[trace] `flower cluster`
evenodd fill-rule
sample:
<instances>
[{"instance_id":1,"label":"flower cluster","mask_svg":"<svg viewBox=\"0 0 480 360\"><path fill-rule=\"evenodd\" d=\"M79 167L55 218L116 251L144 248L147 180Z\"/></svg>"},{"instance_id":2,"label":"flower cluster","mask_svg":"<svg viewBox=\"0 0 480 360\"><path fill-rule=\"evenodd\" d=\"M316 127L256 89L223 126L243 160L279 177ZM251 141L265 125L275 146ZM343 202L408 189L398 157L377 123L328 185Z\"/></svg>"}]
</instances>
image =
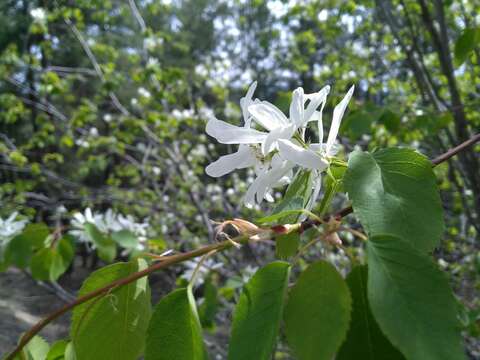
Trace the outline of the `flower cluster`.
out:
<instances>
[{"instance_id":1,"label":"flower cluster","mask_svg":"<svg viewBox=\"0 0 480 360\"><path fill-rule=\"evenodd\" d=\"M141 223L137 223L131 215L125 216L121 214L117 214L109 208L105 213L92 212L91 208L86 208L84 213L77 212L73 216L71 223L73 229L69 232L81 242L90 242L90 239L85 230L85 223L93 223L102 233L111 233L126 229L138 237L140 244L146 243L147 237L147 230L149 226L149 222Z\"/></svg>"},{"instance_id":2,"label":"flower cluster","mask_svg":"<svg viewBox=\"0 0 480 360\"><path fill-rule=\"evenodd\" d=\"M327 85L318 92L306 95L301 87L293 91L288 118L276 107L271 103L252 98L256 87L256 82L250 86L245 97L240 100L244 123L242 127L232 125L212 117L207 123L206 132L223 144L239 144L238 151L221 157L206 167L206 173L213 177L220 177L236 169L254 167L257 176L247 191L245 198L245 204L250 207L261 202L264 198L268 201L274 201L270 193L272 188L289 183L293 176L293 168L298 167L314 172L314 190L310 202L310 207L318 195L321 185L321 173L328 168L331 160L338 150L335 143L343 115L354 91L354 85L350 88L346 95L334 109L330 130L325 143L323 139L323 132L322 113L330 89ZM318 124L319 141L315 143L308 143L305 139L306 128L312 120Z\"/></svg>"}]
</instances>

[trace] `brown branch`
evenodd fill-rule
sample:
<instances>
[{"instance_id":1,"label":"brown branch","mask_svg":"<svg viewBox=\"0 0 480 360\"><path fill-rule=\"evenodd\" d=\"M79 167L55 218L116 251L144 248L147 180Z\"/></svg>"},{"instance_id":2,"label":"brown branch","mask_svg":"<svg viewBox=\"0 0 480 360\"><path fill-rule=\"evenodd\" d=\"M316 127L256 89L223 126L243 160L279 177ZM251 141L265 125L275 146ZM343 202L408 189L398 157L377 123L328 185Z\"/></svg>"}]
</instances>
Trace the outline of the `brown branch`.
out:
<instances>
[{"instance_id":1,"label":"brown branch","mask_svg":"<svg viewBox=\"0 0 480 360\"><path fill-rule=\"evenodd\" d=\"M188 252L166 257L164 260L158 262L139 272L133 273L126 277L115 281L103 287L86 294L52 313L40 321L24 334L17 346L8 356L5 360L13 360L35 335L41 331L48 324L75 307L99 296L103 295L120 287L128 284L152 273L178 263L200 256L207 254L213 251L221 251L226 249L232 247L232 240L237 243L248 243L250 237L243 235L233 239L210 245ZM468 147L480 141L480 133L463 143L432 160L433 167L449 159ZM301 232L311 227L320 225L323 221L319 219L308 219L300 224L294 225L289 231L285 226L281 225L275 226L265 232L271 235L279 231L280 227L286 231ZM353 212L352 206L350 206L337 212L334 216L340 219Z\"/></svg>"},{"instance_id":2,"label":"brown branch","mask_svg":"<svg viewBox=\"0 0 480 360\"><path fill-rule=\"evenodd\" d=\"M457 146L449 150L445 153L439 156L432 160L432 162L435 166L449 159L465 149L480 141L480 132L469 139Z\"/></svg>"}]
</instances>

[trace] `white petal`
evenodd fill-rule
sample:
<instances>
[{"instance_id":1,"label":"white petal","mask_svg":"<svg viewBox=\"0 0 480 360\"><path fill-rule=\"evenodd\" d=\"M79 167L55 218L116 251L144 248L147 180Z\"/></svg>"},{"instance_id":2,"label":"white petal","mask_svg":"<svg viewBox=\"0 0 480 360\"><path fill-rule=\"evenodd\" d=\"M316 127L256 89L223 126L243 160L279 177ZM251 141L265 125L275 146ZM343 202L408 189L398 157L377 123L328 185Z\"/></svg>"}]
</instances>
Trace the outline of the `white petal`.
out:
<instances>
[{"instance_id":1,"label":"white petal","mask_svg":"<svg viewBox=\"0 0 480 360\"><path fill-rule=\"evenodd\" d=\"M280 154L284 159L288 160L308 169L317 169L321 171L328 167L328 162L322 158L319 154L310 149L305 149L295 144L292 141L280 139L278 143Z\"/></svg>"},{"instance_id":2,"label":"white petal","mask_svg":"<svg viewBox=\"0 0 480 360\"><path fill-rule=\"evenodd\" d=\"M276 185L279 181L282 178L294 167L294 163L288 161L284 161L281 166L277 167L271 169L263 175L262 179L257 191L257 201L259 204L266 195L268 190Z\"/></svg>"},{"instance_id":3,"label":"white petal","mask_svg":"<svg viewBox=\"0 0 480 360\"><path fill-rule=\"evenodd\" d=\"M288 120L284 114L275 106L265 101L261 101L263 102L253 104L248 107L250 113L257 122L267 130L272 130L276 128L281 126L285 126L288 124Z\"/></svg>"},{"instance_id":4,"label":"white petal","mask_svg":"<svg viewBox=\"0 0 480 360\"><path fill-rule=\"evenodd\" d=\"M297 128L303 126L304 112L304 96L303 98L304 93L303 88L300 87L293 91L291 104L290 105L289 113L290 117L290 121L296 124Z\"/></svg>"},{"instance_id":5,"label":"white petal","mask_svg":"<svg viewBox=\"0 0 480 360\"><path fill-rule=\"evenodd\" d=\"M250 144L261 143L265 139L267 134L256 130L242 127L238 127L217 119L210 119L207 123L206 130L207 134L217 139L218 142L225 144Z\"/></svg>"},{"instance_id":6,"label":"white petal","mask_svg":"<svg viewBox=\"0 0 480 360\"><path fill-rule=\"evenodd\" d=\"M266 155L277 148L277 140L282 139L290 139L295 131L295 124L290 124L289 126L281 127L275 129L270 132L267 136L265 140L262 144L262 151L263 155Z\"/></svg>"},{"instance_id":7,"label":"white petal","mask_svg":"<svg viewBox=\"0 0 480 360\"><path fill-rule=\"evenodd\" d=\"M326 145L326 149L327 155L331 155L330 151L331 151L333 145L337 137L342 118L346 108L353 94L354 86L352 86L347 93L340 103L334 108L332 122L327 141Z\"/></svg>"},{"instance_id":8,"label":"white petal","mask_svg":"<svg viewBox=\"0 0 480 360\"><path fill-rule=\"evenodd\" d=\"M219 177L229 173L234 170L252 166L255 164L256 159L252 151L246 146L241 146L237 152L223 156L222 156L214 162L208 165L205 170L208 175L214 177Z\"/></svg>"},{"instance_id":9,"label":"white petal","mask_svg":"<svg viewBox=\"0 0 480 360\"><path fill-rule=\"evenodd\" d=\"M322 110L326 100L327 96L330 90L330 86L327 85L318 92L313 94L306 95L305 98L310 100L310 101L305 110L304 117L304 121L305 123L311 120L312 117L315 111L321 103L322 105Z\"/></svg>"},{"instance_id":10,"label":"white petal","mask_svg":"<svg viewBox=\"0 0 480 360\"><path fill-rule=\"evenodd\" d=\"M250 106L253 102L252 98L255 90L257 86L257 82L255 80L250 86L245 97L244 97L240 99L240 104L242 111L243 116L246 126L250 116L248 110L248 106ZM249 128L249 123L248 126Z\"/></svg>"},{"instance_id":11,"label":"white petal","mask_svg":"<svg viewBox=\"0 0 480 360\"><path fill-rule=\"evenodd\" d=\"M321 189L322 181L322 176L320 172L316 172L312 175L314 175L314 189L310 198L306 206L306 210L311 210L313 207L318 197L319 193Z\"/></svg>"}]
</instances>

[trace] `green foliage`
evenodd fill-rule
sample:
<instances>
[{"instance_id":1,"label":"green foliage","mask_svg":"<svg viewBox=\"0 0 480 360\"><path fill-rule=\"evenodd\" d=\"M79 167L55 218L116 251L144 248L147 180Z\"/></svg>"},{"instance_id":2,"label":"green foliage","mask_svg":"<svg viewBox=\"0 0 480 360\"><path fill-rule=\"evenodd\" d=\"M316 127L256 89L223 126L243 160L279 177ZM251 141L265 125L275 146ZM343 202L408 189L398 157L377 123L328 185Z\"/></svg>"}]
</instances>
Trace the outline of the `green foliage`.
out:
<instances>
[{"instance_id":1,"label":"green foliage","mask_svg":"<svg viewBox=\"0 0 480 360\"><path fill-rule=\"evenodd\" d=\"M480 28L466 28L461 35L460 35L455 43L454 53L456 62L458 66L462 65L473 51L477 47L480 42Z\"/></svg>"},{"instance_id":2,"label":"green foliage","mask_svg":"<svg viewBox=\"0 0 480 360\"><path fill-rule=\"evenodd\" d=\"M32 257L30 266L32 275L35 279L55 281L65 272L72 261L74 257L74 245L72 239L67 236L61 238L57 241L52 241L51 245L40 250Z\"/></svg>"},{"instance_id":3,"label":"green foliage","mask_svg":"<svg viewBox=\"0 0 480 360\"><path fill-rule=\"evenodd\" d=\"M146 331L151 314L150 291L147 278L144 277L117 289L113 289L101 297L89 301L74 308L70 333L77 360L97 358L106 359L136 359L143 353ZM111 282L125 277L146 267L146 262L140 259L125 263L117 263L102 268L92 273L82 286L79 292L80 297Z\"/></svg>"},{"instance_id":4,"label":"green foliage","mask_svg":"<svg viewBox=\"0 0 480 360\"><path fill-rule=\"evenodd\" d=\"M457 316L457 309L454 298L446 278L434 265L429 257L414 249L411 243L393 235L377 235L371 237L367 243L368 257L368 297L372 311L380 327L394 345L409 359L415 360L444 359L465 359Z\"/></svg>"},{"instance_id":5,"label":"green foliage","mask_svg":"<svg viewBox=\"0 0 480 360\"><path fill-rule=\"evenodd\" d=\"M297 251L300 244L300 235L295 232L291 233L277 236L275 241L276 251L276 256L281 259L286 259L296 254Z\"/></svg>"},{"instance_id":6,"label":"green foliage","mask_svg":"<svg viewBox=\"0 0 480 360\"><path fill-rule=\"evenodd\" d=\"M68 341L64 340L60 340L52 344L52 345L49 351L45 360L63 360L65 357L65 352L68 345Z\"/></svg>"},{"instance_id":7,"label":"green foliage","mask_svg":"<svg viewBox=\"0 0 480 360\"><path fill-rule=\"evenodd\" d=\"M191 292L191 287L175 290L162 299L155 307L148 329L146 341L145 360L152 360L175 359L182 360L202 360L209 359L203 341L201 327L197 312L195 301Z\"/></svg>"},{"instance_id":8,"label":"green foliage","mask_svg":"<svg viewBox=\"0 0 480 360\"><path fill-rule=\"evenodd\" d=\"M137 238L131 231L127 230L120 230L120 231L112 233L112 239L118 244L123 247L127 249L134 249L136 248L138 244L138 240Z\"/></svg>"},{"instance_id":9,"label":"green foliage","mask_svg":"<svg viewBox=\"0 0 480 360\"><path fill-rule=\"evenodd\" d=\"M324 261L319 261L309 266L306 270L302 272L297 282L290 292L284 316L287 340L300 360L314 360L331 359L337 351L345 337L349 326L351 305L351 299L347 285L342 277L332 265Z\"/></svg>"},{"instance_id":10,"label":"green foliage","mask_svg":"<svg viewBox=\"0 0 480 360\"><path fill-rule=\"evenodd\" d=\"M290 264L283 262L273 262L258 270L245 286L243 290L234 312L228 356L229 360L244 359L251 359L266 360L271 359L275 345L283 310L290 270Z\"/></svg>"},{"instance_id":11,"label":"green foliage","mask_svg":"<svg viewBox=\"0 0 480 360\"><path fill-rule=\"evenodd\" d=\"M381 331L371 311L367 296L367 266L355 266L347 277L346 281L349 288L352 299L352 309L350 325L345 342L341 346L336 359L341 360L359 359L380 360L386 359L393 360L400 360L405 358L393 346Z\"/></svg>"},{"instance_id":12,"label":"green foliage","mask_svg":"<svg viewBox=\"0 0 480 360\"><path fill-rule=\"evenodd\" d=\"M217 312L220 307L220 302L219 297L218 290L214 283L211 275L207 277L204 283L203 290L203 303L199 306L198 311L199 316L202 327L207 329L214 330L215 328L215 316Z\"/></svg>"},{"instance_id":13,"label":"green foliage","mask_svg":"<svg viewBox=\"0 0 480 360\"><path fill-rule=\"evenodd\" d=\"M281 201L277 204L271 214L278 214L287 211L300 210L305 208L308 202L312 192L312 183L313 177L311 171L298 171L298 172L292 182L288 187ZM290 223L295 221L300 216L289 215L285 214L286 216L282 219L275 219L281 223Z\"/></svg>"},{"instance_id":14,"label":"green foliage","mask_svg":"<svg viewBox=\"0 0 480 360\"><path fill-rule=\"evenodd\" d=\"M354 211L369 235L382 234L386 233L399 236L410 242L412 246L421 251L431 251L438 243L443 232L443 213L435 178L430 161L422 155L409 149L392 148L375 152L371 154L357 151L350 155L348 169L345 178L345 188L352 202Z\"/></svg>"},{"instance_id":15,"label":"green foliage","mask_svg":"<svg viewBox=\"0 0 480 360\"><path fill-rule=\"evenodd\" d=\"M88 235L93 243L97 246L97 250L99 257L103 260L107 262L111 262L115 259L116 255L117 248L115 242L111 238L99 231L95 225L91 223L85 223L85 230ZM124 239L122 236L122 242Z\"/></svg>"},{"instance_id":16,"label":"green foliage","mask_svg":"<svg viewBox=\"0 0 480 360\"><path fill-rule=\"evenodd\" d=\"M39 336L34 336L21 352L20 355L15 356L15 360L44 360L49 352L49 345L44 339Z\"/></svg>"},{"instance_id":17,"label":"green foliage","mask_svg":"<svg viewBox=\"0 0 480 360\"><path fill-rule=\"evenodd\" d=\"M37 224L30 224L26 226L22 233L16 236L7 244L4 255L4 260L7 264L11 264L21 268L27 267L35 250L43 247L47 237L49 234L49 230L47 226L41 222Z\"/></svg>"}]
</instances>

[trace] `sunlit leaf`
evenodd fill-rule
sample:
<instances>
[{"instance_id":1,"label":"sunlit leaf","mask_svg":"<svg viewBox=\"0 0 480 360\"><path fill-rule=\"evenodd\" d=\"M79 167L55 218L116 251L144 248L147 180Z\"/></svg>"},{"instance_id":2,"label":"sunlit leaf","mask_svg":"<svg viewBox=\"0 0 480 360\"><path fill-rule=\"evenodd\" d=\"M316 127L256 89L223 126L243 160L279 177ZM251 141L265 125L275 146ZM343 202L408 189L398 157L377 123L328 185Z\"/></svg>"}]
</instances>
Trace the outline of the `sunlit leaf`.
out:
<instances>
[{"instance_id":1,"label":"sunlit leaf","mask_svg":"<svg viewBox=\"0 0 480 360\"><path fill-rule=\"evenodd\" d=\"M147 278L143 277L129 284L113 290L103 296L96 298L74 308L70 333L75 351L77 360L98 359L106 360L127 359L136 360L143 352L146 331L151 314L150 291ZM79 292L79 296L83 295L119 279L124 278L133 273L144 269L147 265L144 260L139 259L126 263L117 263L102 268L92 273L83 284Z\"/></svg>"},{"instance_id":2,"label":"sunlit leaf","mask_svg":"<svg viewBox=\"0 0 480 360\"><path fill-rule=\"evenodd\" d=\"M367 243L368 257L368 297L372 312L380 327L391 342L397 348L410 360L453 360L465 358L457 315L457 310L452 292L445 276L434 265L432 261L428 256L417 251L407 242L400 238L389 235L372 236Z\"/></svg>"},{"instance_id":3,"label":"sunlit leaf","mask_svg":"<svg viewBox=\"0 0 480 360\"><path fill-rule=\"evenodd\" d=\"M287 340L297 356L299 360L331 360L345 338L350 320L351 300L347 285L342 277L332 265L324 261L320 261L309 266L300 276L297 282L290 292L284 316Z\"/></svg>"},{"instance_id":4,"label":"sunlit leaf","mask_svg":"<svg viewBox=\"0 0 480 360\"><path fill-rule=\"evenodd\" d=\"M203 342L201 325L199 320L195 303L190 287L175 290L166 296L155 306L149 326L146 341L145 360L207 360L208 356Z\"/></svg>"},{"instance_id":5,"label":"sunlit leaf","mask_svg":"<svg viewBox=\"0 0 480 360\"><path fill-rule=\"evenodd\" d=\"M250 359L267 360L271 359L280 325L290 270L290 265L285 262L273 262L258 270L245 286L234 312L228 356L228 360Z\"/></svg>"},{"instance_id":6,"label":"sunlit leaf","mask_svg":"<svg viewBox=\"0 0 480 360\"><path fill-rule=\"evenodd\" d=\"M344 183L355 212L363 226L370 235L388 233L407 239L416 248L422 251L430 251L438 244L444 228L443 219L443 211L431 162L422 155L410 149L390 148L371 153L356 151L351 154L349 158L348 169L344 179Z\"/></svg>"}]
</instances>

